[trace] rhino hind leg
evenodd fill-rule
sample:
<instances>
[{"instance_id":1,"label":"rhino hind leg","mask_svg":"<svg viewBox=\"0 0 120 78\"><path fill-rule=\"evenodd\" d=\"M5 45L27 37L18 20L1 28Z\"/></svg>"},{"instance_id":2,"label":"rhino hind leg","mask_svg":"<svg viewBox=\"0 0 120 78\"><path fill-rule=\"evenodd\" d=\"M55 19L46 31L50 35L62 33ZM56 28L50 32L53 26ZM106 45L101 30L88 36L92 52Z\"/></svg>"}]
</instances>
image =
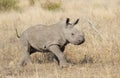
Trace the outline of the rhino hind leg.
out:
<instances>
[{"instance_id":1,"label":"rhino hind leg","mask_svg":"<svg viewBox=\"0 0 120 78\"><path fill-rule=\"evenodd\" d=\"M17 65L22 66L23 66L29 63L31 63L30 56L30 46L28 42L26 41L28 40L22 40L22 50L23 52L21 57L20 58L19 64Z\"/></svg>"}]
</instances>

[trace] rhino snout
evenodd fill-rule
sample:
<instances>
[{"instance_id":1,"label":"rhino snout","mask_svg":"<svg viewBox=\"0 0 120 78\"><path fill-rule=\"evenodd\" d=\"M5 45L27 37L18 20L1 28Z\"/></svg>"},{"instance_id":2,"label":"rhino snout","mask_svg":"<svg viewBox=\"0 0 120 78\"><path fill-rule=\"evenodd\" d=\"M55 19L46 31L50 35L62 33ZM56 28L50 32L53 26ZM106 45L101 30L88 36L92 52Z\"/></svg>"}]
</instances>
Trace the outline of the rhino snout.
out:
<instances>
[{"instance_id":1,"label":"rhino snout","mask_svg":"<svg viewBox=\"0 0 120 78\"><path fill-rule=\"evenodd\" d=\"M83 37L81 37L79 41L79 44L81 44L85 42L85 38Z\"/></svg>"},{"instance_id":2,"label":"rhino snout","mask_svg":"<svg viewBox=\"0 0 120 78\"><path fill-rule=\"evenodd\" d=\"M84 36L80 36L76 42L75 45L79 45L85 42L85 40Z\"/></svg>"},{"instance_id":3,"label":"rhino snout","mask_svg":"<svg viewBox=\"0 0 120 78\"><path fill-rule=\"evenodd\" d=\"M85 42L84 33L83 31L80 36L80 41L79 39L80 44L81 44Z\"/></svg>"}]
</instances>

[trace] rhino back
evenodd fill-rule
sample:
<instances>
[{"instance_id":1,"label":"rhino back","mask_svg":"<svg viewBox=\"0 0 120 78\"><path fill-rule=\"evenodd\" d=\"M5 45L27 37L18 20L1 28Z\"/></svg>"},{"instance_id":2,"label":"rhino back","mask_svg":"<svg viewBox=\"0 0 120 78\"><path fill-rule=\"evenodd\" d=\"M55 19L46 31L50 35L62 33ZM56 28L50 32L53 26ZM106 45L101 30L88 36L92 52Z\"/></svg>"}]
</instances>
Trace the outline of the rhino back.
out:
<instances>
[{"instance_id":1,"label":"rhino back","mask_svg":"<svg viewBox=\"0 0 120 78\"><path fill-rule=\"evenodd\" d=\"M62 38L60 34L60 30L59 32L60 29L56 26L51 26L37 25L38 26L34 26L29 28L25 31L23 33L25 39L25 36L31 46L38 50L44 49L48 49L46 48L48 47L52 44L57 44L62 46L65 42L65 39Z\"/></svg>"}]
</instances>

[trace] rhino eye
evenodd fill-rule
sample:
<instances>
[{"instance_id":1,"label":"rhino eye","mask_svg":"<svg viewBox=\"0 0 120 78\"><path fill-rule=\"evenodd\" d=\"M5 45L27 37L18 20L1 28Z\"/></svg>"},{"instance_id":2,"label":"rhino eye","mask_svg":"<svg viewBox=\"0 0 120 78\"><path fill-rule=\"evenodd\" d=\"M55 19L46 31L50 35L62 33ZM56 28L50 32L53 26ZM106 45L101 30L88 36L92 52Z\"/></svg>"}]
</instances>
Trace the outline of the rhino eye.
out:
<instances>
[{"instance_id":1,"label":"rhino eye","mask_svg":"<svg viewBox=\"0 0 120 78\"><path fill-rule=\"evenodd\" d=\"M72 36L74 36L74 33L71 33Z\"/></svg>"}]
</instances>

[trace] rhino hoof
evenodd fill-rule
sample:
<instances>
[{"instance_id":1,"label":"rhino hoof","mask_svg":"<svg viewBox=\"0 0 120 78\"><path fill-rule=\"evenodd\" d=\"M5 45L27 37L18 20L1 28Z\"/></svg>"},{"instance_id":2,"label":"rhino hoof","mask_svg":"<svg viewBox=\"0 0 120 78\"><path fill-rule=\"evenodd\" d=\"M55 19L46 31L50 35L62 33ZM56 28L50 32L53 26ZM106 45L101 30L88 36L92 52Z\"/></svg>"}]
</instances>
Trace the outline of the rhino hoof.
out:
<instances>
[{"instance_id":1,"label":"rhino hoof","mask_svg":"<svg viewBox=\"0 0 120 78\"><path fill-rule=\"evenodd\" d=\"M68 67L69 64L67 63L61 63L60 66L60 68L64 68Z\"/></svg>"}]
</instances>

